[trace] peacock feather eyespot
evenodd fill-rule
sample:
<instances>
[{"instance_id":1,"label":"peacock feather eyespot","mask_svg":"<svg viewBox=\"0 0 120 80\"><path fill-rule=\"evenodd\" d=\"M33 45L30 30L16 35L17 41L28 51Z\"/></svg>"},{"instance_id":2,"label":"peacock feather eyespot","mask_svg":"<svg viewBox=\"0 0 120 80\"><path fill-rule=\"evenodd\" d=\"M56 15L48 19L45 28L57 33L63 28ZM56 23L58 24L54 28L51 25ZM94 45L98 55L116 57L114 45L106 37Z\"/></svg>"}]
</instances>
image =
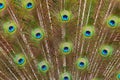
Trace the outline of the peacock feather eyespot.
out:
<instances>
[{"instance_id":1,"label":"peacock feather eyespot","mask_svg":"<svg viewBox=\"0 0 120 80\"><path fill-rule=\"evenodd\" d=\"M120 80L120 0L0 0L0 80Z\"/></svg>"},{"instance_id":2,"label":"peacock feather eyespot","mask_svg":"<svg viewBox=\"0 0 120 80\"><path fill-rule=\"evenodd\" d=\"M69 52L69 47L64 47L63 52Z\"/></svg>"},{"instance_id":3,"label":"peacock feather eyespot","mask_svg":"<svg viewBox=\"0 0 120 80\"><path fill-rule=\"evenodd\" d=\"M4 4L2 3L0 3L0 9L3 9L4 8Z\"/></svg>"},{"instance_id":4,"label":"peacock feather eyespot","mask_svg":"<svg viewBox=\"0 0 120 80\"><path fill-rule=\"evenodd\" d=\"M0 12L4 10L6 7L6 0L0 0Z\"/></svg>"},{"instance_id":5,"label":"peacock feather eyespot","mask_svg":"<svg viewBox=\"0 0 120 80\"><path fill-rule=\"evenodd\" d=\"M31 9L33 6L34 5L30 2L28 2L26 6L27 9Z\"/></svg>"},{"instance_id":6,"label":"peacock feather eyespot","mask_svg":"<svg viewBox=\"0 0 120 80\"><path fill-rule=\"evenodd\" d=\"M23 0L22 3L23 8L24 8L31 11L35 6L35 4L34 0Z\"/></svg>"},{"instance_id":7,"label":"peacock feather eyespot","mask_svg":"<svg viewBox=\"0 0 120 80\"><path fill-rule=\"evenodd\" d=\"M41 40L44 38L45 34L44 30L40 28L35 28L37 29L33 29L31 33L33 39L36 40L40 41Z\"/></svg>"},{"instance_id":8,"label":"peacock feather eyespot","mask_svg":"<svg viewBox=\"0 0 120 80\"><path fill-rule=\"evenodd\" d=\"M84 62L80 62L79 65L80 67L84 67L84 65L85 67Z\"/></svg>"},{"instance_id":9,"label":"peacock feather eyespot","mask_svg":"<svg viewBox=\"0 0 120 80\"><path fill-rule=\"evenodd\" d=\"M85 38L90 38L94 36L95 32L95 30L93 26L84 26L82 30L82 33Z\"/></svg>"},{"instance_id":10,"label":"peacock feather eyespot","mask_svg":"<svg viewBox=\"0 0 120 80\"><path fill-rule=\"evenodd\" d=\"M3 25L3 28L4 32L11 35L15 34L17 30L17 26L15 22L13 21L7 21L9 22L5 22Z\"/></svg>"},{"instance_id":11,"label":"peacock feather eyespot","mask_svg":"<svg viewBox=\"0 0 120 80\"><path fill-rule=\"evenodd\" d=\"M69 78L70 77L66 76L65 75L64 80L69 80Z\"/></svg>"},{"instance_id":12,"label":"peacock feather eyespot","mask_svg":"<svg viewBox=\"0 0 120 80\"><path fill-rule=\"evenodd\" d=\"M41 68L43 71L47 70L47 66L46 65L42 65Z\"/></svg>"},{"instance_id":13,"label":"peacock feather eyespot","mask_svg":"<svg viewBox=\"0 0 120 80\"><path fill-rule=\"evenodd\" d=\"M73 47L72 43L68 42L63 42L65 43L61 43L60 46L60 52L64 55L70 54L72 51Z\"/></svg>"},{"instance_id":14,"label":"peacock feather eyespot","mask_svg":"<svg viewBox=\"0 0 120 80\"><path fill-rule=\"evenodd\" d=\"M91 35L91 30L90 32L89 30L85 32L85 36L90 37Z\"/></svg>"},{"instance_id":15,"label":"peacock feather eyespot","mask_svg":"<svg viewBox=\"0 0 120 80\"><path fill-rule=\"evenodd\" d=\"M117 80L120 80L120 72L117 72L116 77Z\"/></svg>"},{"instance_id":16,"label":"peacock feather eyespot","mask_svg":"<svg viewBox=\"0 0 120 80\"><path fill-rule=\"evenodd\" d=\"M108 54L108 50L104 49L103 48L102 53L103 55L107 55Z\"/></svg>"},{"instance_id":17,"label":"peacock feather eyespot","mask_svg":"<svg viewBox=\"0 0 120 80\"><path fill-rule=\"evenodd\" d=\"M72 77L70 73L66 72L65 72L61 74L59 80L72 80Z\"/></svg>"},{"instance_id":18,"label":"peacock feather eyespot","mask_svg":"<svg viewBox=\"0 0 120 80\"><path fill-rule=\"evenodd\" d=\"M8 28L9 32L11 32L15 31L15 30L14 26L9 26L9 30Z\"/></svg>"},{"instance_id":19,"label":"peacock feather eyespot","mask_svg":"<svg viewBox=\"0 0 120 80\"><path fill-rule=\"evenodd\" d=\"M17 65L21 67L25 66L26 62L26 59L24 55L22 54L17 54L16 56L15 54L14 61Z\"/></svg>"},{"instance_id":20,"label":"peacock feather eyespot","mask_svg":"<svg viewBox=\"0 0 120 80\"><path fill-rule=\"evenodd\" d=\"M64 21L68 21L69 19L68 15L64 14L66 15L62 15L62 20Z\"/></svg>"},{"instance_id":21,"label":"peacock feather eyespot","mask_svg":"<svg viewBox=\"0 0 120 80\"><path fill-rule=\"evenodd\" d=\"M70 11L64 10L65 11L61 11L59 15L59 18L61 22L69 22L70 21L72 17L72 13Z\"/></svg>"},{"instance_id":22,"label":"peacock feather eyespot","mask_svg":"<svg viewBox=\"0 0 120 80\"><path fill-rule=\"evenodd\" d=\"M114 27L116 23L114 20L110 20L109 23L110 26Z\"/></svg>"},{"instance_id":23,"label":"peacock feather eyespot","mask_svg":"<svg viewBox=\"0 0 120 80\"><path fill-rule=\"evenodd\" d=\"M38 63L38 68L39 72L44 73L48 72L48 71L50 67L48 62L46 61L40 61L42 62Z\"/></svg>"},{"instance_id":24,"label":"peacock feather eyespot","mask_svg":"<svg viewBox=\"0 0 120 80\"><path fill-rule=\"evenodd\" d=\"M36 38L39 39L42 37L41 33L36 33Z\"/></svg>"},{"instance_id":25,"label":"peacock feather eyespot","mask_svg":"<svg viewBox=\"0 0 120 80\"><path fill-rule=\"evenodd\" d=\"M118 79L120 79L120 72L118 75Z\"/></svg>"},{"instance_id":26,"label":"peacock feather eyespot","mask_svg":"<svg viewBox=\"0 0 120 80\"><path fill-rule=\"evenodd\" d=\"M119 26L119 22L120 22L118 17L116 16L110 16L109 18L108 16L107 23L108 27L113 28L115 28Z\"/></svg>"},{"instance_id":27,"label":"peacock feather eyespot","mask_svg":"<svg viewBox=\"0 0 120 80\"><path fill-rule=\"evenodd\" d=\"M22 58L21 57L18 61L18 65L19 63L20 65L24 63L24 59Z\"/></svg>"},{"instance_id":28,"label":"peacock feather eyespot","mask_svg":"<svg viewBox=\"0 0 120 80\"><path fill-rule=\"evenodd\" d=\"M87 58L81 58L81 57L77 59L76 64L77 69L82 70L84 70L88 68L88 65L89 63Z\"/></svg>"},{"instance_id":29,"label":"peacock feather eyespot","mask_svg":"<svg viewBox=\"0 0 120 80\"><path fill-rule=\"evenodd\" d=\"M113 53L113 47L108 45L103 45L102 47L101 45L99 52L102 57L110 57Z\"/></svg>"}]
</instances>

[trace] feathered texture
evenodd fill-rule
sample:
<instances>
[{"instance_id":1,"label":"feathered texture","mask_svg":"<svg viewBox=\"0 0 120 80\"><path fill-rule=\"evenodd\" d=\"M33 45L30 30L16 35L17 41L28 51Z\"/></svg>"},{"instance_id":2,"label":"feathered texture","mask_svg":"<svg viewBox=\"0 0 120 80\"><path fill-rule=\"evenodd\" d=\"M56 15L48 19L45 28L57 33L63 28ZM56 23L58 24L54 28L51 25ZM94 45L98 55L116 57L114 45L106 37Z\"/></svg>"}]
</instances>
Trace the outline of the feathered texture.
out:
<instances>
[{"instance_id":1,"label":"feathered texture","mask_svg":"<svg viewBox=\"0 0 120 80\"><path fill-rule=\"evenodd\" d=\"M0 0L0 80L120 80L120 0Z\"/></svg>"}]
</instances>

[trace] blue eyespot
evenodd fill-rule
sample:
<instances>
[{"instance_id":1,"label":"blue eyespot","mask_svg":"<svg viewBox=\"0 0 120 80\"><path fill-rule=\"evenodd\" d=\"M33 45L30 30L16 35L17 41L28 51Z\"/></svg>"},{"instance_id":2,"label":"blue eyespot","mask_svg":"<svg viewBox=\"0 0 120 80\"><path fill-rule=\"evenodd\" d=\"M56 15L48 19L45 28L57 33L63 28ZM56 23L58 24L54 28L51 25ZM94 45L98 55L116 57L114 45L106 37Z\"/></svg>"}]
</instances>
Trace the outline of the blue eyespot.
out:
<instances>
[{"instance_id":1,"label":"blue eyespot","mask_svg":"<svg viewBox=\"0 0 120 80\"><path fill-rule=\"evenodd\" d=\"M109 54L108 53L108 51L104 49L103 51L102 49L102 54L105 55Z\"/></svg>"},{"instance_id":2,"label":"blue eyespot","mask_svg":"<svg viewBox=\"0 0 120 80\"><path fill-rule=\"evenodd\" d=\"M36 38L38 39L42 37L43 36L39 33L36 33Z\"/></svg>"},{"instance_id":3,"label":"blue eyespot","mask_svg":"<svg viewBox=\"0 0 120 80\"><path fill-rule=\"evenodd\" d=\"M68 47L64 47L64 52L69 52L69 48Z\"/></svg>"},{"instance_id":4,"label":"blue eyespot","mask_svg":"<svg viewBox=\"0 0 120 80\"><path fill-rule=\"evenodd\" d=\"M79 65L81 67L85 66L84 65L84 62L80 62Z\"/></svg>"},{"instance_id":5,"label":"blue eyespot","mask_svg":"<svg viewBox=\"0 0 120 80\"><path fill-rule=\"evenodd\" d=\"M118 74L118 79L120 79L120 74Z\"/></svg>"},{"instance_id":6,"label":"blue eyespot","mask_svg":"<svg viewBox=\"0 0 120 80\"><path fill-rule=\"evenodd\" d=\"M65 75L64 80L68 80L70 79L66 76Z\"/></svg>"},{"instance_id":7,"label":"blue eyespot","mask_svg":"<svg viewBox=\"0 0 120 80\"><path fill-rule=\"evenodd\" d=\"M4 8L4 4L2 3L0 3L0 9Z\"/></svg>"},{"instance_id":8,"label":"blue eyespot","mask_svg":"<svg viewBox=\"0 0 120 80\"><path fill-rule=\"evenodd\" d=\"M43 71L47 70L47 66L45 65L41 66L41 67Z\"/></svg>"},{"instance_id":9,"label":"blue eyespot","mask_svg":"<svg viewBox=\"0 0 120 80\"><path fill-rule=\"evenodd\" d=\"M68 20L68 16L67 15L63 15L62 18L63 21L67 21Z\"/></svg>"},{"instance_id":10,"label":"blue eyespot","mask_svg":"<svg viewBox=\"0 0 120 80\"><path fill-rule=\"evenodd\" d=\"M16 29L12 26L9 27L9 32L12 32Z\"/></svg>"},{"instance_id":11,"label":"blue eyespot","mask_svg":"<svg viewBox=\"0 0 120 80\"><path fill-rule=\"evenodd\" d=\"M109 23L110 26L114 27L115 25L115 21L114 20L110 20Z\"/></svg>"},{"instance_id":12,"label":"blue eyespot","mask_svg":"<svg viewBox=\"0 0 120 80\"><path fill-rule=\"evenodd\" d=\"M42 73L47 73L48 72L50 67L48 62L46 61L42 61L38 63L38 70Z\"/></svg>"},{"instance_id":13,"label":"blue eyespot","mask_svg":"<svg viewBox=\"0 0 120 80\"><path fill-rule=\"evenodd\" d=\"M24 63L25 62L23 58L20 58L18 61L18 62L20 65Z\"/></svg>"},{"instance_id":14,"label":"blue eyespot","mask_svg":"<svg viewBox=\"0 0 120 80\"><path fill-rule=\"evenodd\" d=\"M33 5L30 1L29 4L28 2L26 7L29 9L30 9L34 6Z\"/></svg>"},{"instance_id":15,"label":"blue eyespot","mask_svg":"<svg viewBox=\"0 0 120 80\"><path fill-rule=\"evenodd\" d=\"M72 80L72 76L71 73L65 72L61 74L59 78L61 78L58 80Z\"/></svg>"},{"instance_id":16,"label":"blue eyespot","mask_svg":"<svg viewBox=\"0 0 120 80\"><path fill-rule=\"evenodd\" d=\"M89 37L91 34L91 32L90 31L86 31L85 34L85 36Z\"/></svg>"}]
</instances>

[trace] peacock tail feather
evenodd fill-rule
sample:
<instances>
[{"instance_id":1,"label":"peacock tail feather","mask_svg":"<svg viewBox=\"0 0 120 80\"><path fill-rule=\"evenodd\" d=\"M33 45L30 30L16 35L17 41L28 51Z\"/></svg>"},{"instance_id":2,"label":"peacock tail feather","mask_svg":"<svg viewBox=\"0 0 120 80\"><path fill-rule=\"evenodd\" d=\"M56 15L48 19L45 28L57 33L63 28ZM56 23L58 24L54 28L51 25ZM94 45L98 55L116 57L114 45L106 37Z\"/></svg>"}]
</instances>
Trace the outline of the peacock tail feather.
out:
<instances>
[{"instance_id":1,"label":"peacock tail feather","mask_svg":"<svg viewBox=\"0 0 120 80\"><path fill-rule=\"evenodd\" d=\"M120 80L120 0L0 0L0 80Z\"/></svg>"}]
</instances>

